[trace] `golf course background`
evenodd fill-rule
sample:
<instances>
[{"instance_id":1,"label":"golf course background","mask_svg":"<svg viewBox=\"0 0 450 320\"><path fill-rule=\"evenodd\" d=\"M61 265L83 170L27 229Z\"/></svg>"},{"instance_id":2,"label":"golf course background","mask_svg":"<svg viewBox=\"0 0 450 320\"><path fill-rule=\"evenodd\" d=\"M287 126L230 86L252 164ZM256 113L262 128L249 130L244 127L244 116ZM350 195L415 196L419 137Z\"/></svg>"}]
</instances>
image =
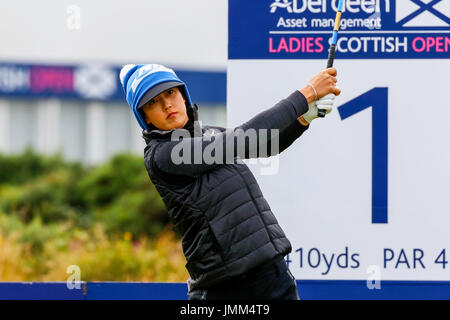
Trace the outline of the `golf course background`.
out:
<instances>
[{"instance_id":1,"label":"golf course background","mask_svg":"<svg viewBox=\"0 0 450 320\"><path fill-rule=\"evenodd\" d=\"M82 281L155 281L184 282L189 276L184 266L186 262L181 249L181 240L171 224L162 200L148 177L142 157L125 153L116 155L104 164L96 166L85 166L80 163L64 161L60 154L45 156L28 149L20 154L0 156L0 281L66 281L70 274L66 272L69 265L80 266Z\"/></svg>"}]
</instances>

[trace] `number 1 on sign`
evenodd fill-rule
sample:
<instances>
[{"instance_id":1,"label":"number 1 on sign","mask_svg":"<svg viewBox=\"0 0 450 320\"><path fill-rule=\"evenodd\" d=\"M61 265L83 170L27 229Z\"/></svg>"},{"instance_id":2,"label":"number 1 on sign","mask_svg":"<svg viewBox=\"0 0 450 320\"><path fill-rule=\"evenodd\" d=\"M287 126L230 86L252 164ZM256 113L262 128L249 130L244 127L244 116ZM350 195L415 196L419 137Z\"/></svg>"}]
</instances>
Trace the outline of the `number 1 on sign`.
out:
<instances>
[{"instance_id":1,"label":"number 1 on sign","mask_svg":"<svg viewBox=\"0 0 450 320\"><path fill-rule=\"evenodd\" d=\"M346 103L338 108L339 113L342 120L354 115L367 108L372 107L372 223L388 223L388 209L387 205L388 195L388 88L375 88Z\"/></svg>"}]
</instances>

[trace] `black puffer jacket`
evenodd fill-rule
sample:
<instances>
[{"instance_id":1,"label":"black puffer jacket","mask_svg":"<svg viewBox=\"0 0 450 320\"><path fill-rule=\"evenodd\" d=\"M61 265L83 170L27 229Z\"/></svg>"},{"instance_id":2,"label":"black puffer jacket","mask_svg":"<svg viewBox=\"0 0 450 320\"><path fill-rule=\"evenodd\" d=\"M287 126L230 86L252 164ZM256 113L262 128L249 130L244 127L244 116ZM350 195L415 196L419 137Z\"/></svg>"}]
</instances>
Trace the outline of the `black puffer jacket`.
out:
<instances>
[{"instance_id":1,"label":"black puffer jacket","mask_svg":"<svg viewBox=\"0 0 450 320\"><path fill-rule=\"evenodd\" d=\"M238 159L231 163L224 158L227 146L232 147L241 158L255 157L254 150L246 139L244 154L239 154L236 145L240 134L248 129L279 129L279 152L287 148L307 129L298 122L297 118L308 110L307 100L298 90L274 106L260 113L247 122L233 130L210 126L203 126L197 136L180 140L171 140L171 135L174 130L167 131L155 130L142 132L147 144L145 151L145 164L150 178L163 199L173 223L182 235L182 246L187 262L186 266L191 278L191 289L206 288L231 277L245 272L278 256L283 256L291 251L291 245L278 223L262 193L254 176L245 163ZM197 141L203 149L214 147L223 151L224 159L221 163L207 164L205 160L200 164L194 164L194 146ZM171 159L172 150L182 145L192 150L190 163L175 164ZM193 133L194 128L192 120L197 121L197 105L188 113L191 121L184 127ZM212 128L216 133L210 136L204 134ZM268 144L278 136L269 134ZM277 154L269 148L269 155Z\"/></svg>"}]
</instances>

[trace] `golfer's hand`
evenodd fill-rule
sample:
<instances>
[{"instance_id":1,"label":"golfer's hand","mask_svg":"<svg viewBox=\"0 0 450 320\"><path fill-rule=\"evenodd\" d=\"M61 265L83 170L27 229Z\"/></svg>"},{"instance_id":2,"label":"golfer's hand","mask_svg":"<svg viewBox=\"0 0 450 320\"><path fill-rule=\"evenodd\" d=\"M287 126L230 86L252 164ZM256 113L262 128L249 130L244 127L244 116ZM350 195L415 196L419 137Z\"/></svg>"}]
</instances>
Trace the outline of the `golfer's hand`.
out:
<instances>
[{"instance_id":1,"label":"golfer's hand","mask_svg":"<svg viewBox=\"0 0 450 320\"><path fill-rule=\"evenodd\" d=\"M327 95L316 101L313 101L307 105L309 108L307 112L300 117L299 121L302 123L302 120L306 121L308 125L311 121L317 118L318 118L318 110L321 109L325 110L326 114L329 114L332 110L332 108L334 104L335 95L331 93Z\"/></svg>"},{"instance_id":2,"label":"golfer's hand","mask_svg":"<svg viewBox=\"0 0 450 320\"><path fill-rule=\"evenodd\" d=\"M306 98L308 103L319 99L331 93L336 96L340 95L341 91L336 85L337 81L337 72L336 68L329 68L322 71L317 74L312 78L310 80L306 86L299 90Z\"/></svg>"}]
</instances>

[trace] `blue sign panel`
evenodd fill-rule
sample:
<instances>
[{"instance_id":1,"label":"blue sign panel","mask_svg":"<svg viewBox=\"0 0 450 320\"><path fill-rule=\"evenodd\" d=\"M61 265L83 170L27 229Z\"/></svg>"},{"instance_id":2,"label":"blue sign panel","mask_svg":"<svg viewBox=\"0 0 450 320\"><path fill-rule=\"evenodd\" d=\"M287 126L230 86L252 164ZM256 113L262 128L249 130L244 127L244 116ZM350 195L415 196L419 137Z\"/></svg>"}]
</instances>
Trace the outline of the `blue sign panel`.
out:
<instances>
[{"instance_id":1,"label":"blue sign panel","mask_svg":"<svg viewBox=\"0 0 450 320\"><path fill-rule=\"evenodd\" d=\"M431 1L417 0L345 0L340 27L336 58L341 59L413 59L450 58L450 0L435 0ZM266 0L262 1L242 0L229 0L229 59L326 59L335 21L338 0Z\"/></svg>"},{"instance_id":2,"label":"blue sign panel","mask_svg":"<svg viewBox=\"0 0 450 320\"><path fill-rule=\"evenodd\" d=\"M0 300L184 300L188 299L186 283L106 282L82 282L82 289L68 289L65 282L0 282ZM299 294L301 300L402 300L407 299L414 300L433 299L437 300L450 299L450 282L400 281L383 281L379 290L369 290L365 281L307 280L296 280Z\"/></svg>"},{"instance_id":3,"label":"blue sign panel","mask_svg":"<svg viewBox=\"0 0 450 320\"><path fill-rule=\"evenodd\" d=\"M126 101L119 78L120 66L111 66L96 64L88 64L72 66L21 64L0 63L0 96L33 98L38 97L54 97L72 99L103 101ZM220 72L181 70L174 69L178 76L187 84L194 103L224 104L226 99L226 72Z\"/></svg>"}]
</instances>

